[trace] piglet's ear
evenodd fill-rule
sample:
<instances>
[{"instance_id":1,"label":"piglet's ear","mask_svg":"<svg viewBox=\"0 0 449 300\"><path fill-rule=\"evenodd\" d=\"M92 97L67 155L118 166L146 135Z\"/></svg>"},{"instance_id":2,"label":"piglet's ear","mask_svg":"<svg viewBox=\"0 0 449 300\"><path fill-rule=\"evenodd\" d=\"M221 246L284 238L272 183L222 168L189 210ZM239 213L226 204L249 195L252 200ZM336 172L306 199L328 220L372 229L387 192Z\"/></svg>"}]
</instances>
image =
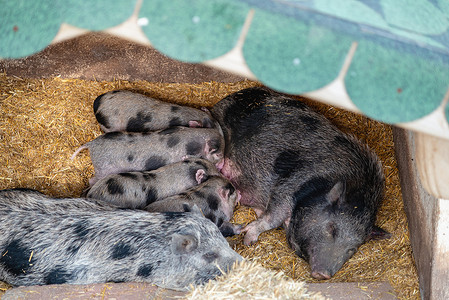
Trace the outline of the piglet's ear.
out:
<instances>
[{"instance_id":1,"label":"piglet's ear","mask_svg":"<svg viewBox=\"0 0 449 300\"><path fill-rule=\"evenodd\" d=\"M344 199L346 188L346 186L344 182L340 181L336 183L328 193L326 196L327 199L330 204L341 204L341 203Z\"/></svg>"},{"instance_id":2,"label":"piglet's ear","mask_svg":"<svg viewBox=\"0 0 449 300\"><path fill-rule=\"evenodd\" d=\"M180 255L190 253L196 249L198 245L198 240L192 235L185 235L176 233L172 235L171 248L173 254Z\"/></svg>"},{"instance_id":3,"label":"piglet's ear","mask_svg":"<svg viewBox=\"0 0 449 300\"><path fill-rule=\"evenodd\" d=\"M373 226L372 232L371 233L368 239L378 240L387 239L391 237L391 234L388 232L377 226Z\"/></svg>"},{"instance_id":4,"label":"piglet's ear","mask_svg":"<svg viewBox=\"0 0 449 300\"><path fill-rule=\"evenodd\" d=\"M192 205L194 206L190 206L190 212L198 215L199 216L204 217L203 213L199 207L198 208L197 204Z\"/></svg>"},{"instance_id":5,"label":"piglet's ear","mask_svg":"<svg viewBox=\"0 0 449 300\"><path fill-rule=\"evenodd\" d=\"M189 127L194 128L203 127L202 123L200 122L202 121L192 120L188 122L189 126Z\"/></svg>"},{"instance_id":6,"label":"piglet's ear","mask_svg":"<svg viewBox=\"0 0 449 300\"><path fill-rule=\"evenodd\" d=\"M197 184L201 184L202 183L208 179L208 177L204 169L198 169L195 175Z\"/></svg>"}]
</instances>

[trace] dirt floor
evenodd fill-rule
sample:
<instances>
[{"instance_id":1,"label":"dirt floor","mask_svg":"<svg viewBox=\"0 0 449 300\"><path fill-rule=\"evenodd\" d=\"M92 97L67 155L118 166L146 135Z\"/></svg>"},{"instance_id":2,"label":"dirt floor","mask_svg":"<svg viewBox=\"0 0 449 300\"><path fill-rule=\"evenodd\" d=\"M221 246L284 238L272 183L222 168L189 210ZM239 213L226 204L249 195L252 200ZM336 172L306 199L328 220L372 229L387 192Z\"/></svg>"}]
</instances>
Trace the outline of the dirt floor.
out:
<instances>
[{"instance_id":1,"label":"dirt floor","mask_svg":"<svg viewBox=\"0 0 449 300\"><path fill-rule=\"evenodd\" d=\"M46 79L27 79L0 73L0 179L0 188L26 187L33 188L50 195L60 197L79 196L94 172L87 151L83 152L73 161L69 159L77 147L101 134L92 110L93 100L102 93L117 89L131 89L167 101L185 105L209 107L227 95L240 89L260 84L252 81L242 81L227 83L212 82L194 83L152 83L145 81L93 81L77 79L50 78ZM394 152L394 146L391 127L358 115L308 100L302 99L327 116L344 131L353 133L370 146L381 158L386 176L386 190L384 202L378 214L377 224L392 234L392 239L381 241L371 241L363 245L359 250L329 282L356 282L389 281L400 299L419 299L418 279L412 256ZM276 229L262 234L258 243L248 247L243 245L241 235L228 239L235 250L245 257L251 257L270 269L283 270L289 277L306 282L318 282L311 278L309 266L288 247L283 229ZM238 206L233 220L238 223L247 223L255 218L253 210ZM9 287L5 284L0 283L0 293Z\"/></svg>"}]
</instances>

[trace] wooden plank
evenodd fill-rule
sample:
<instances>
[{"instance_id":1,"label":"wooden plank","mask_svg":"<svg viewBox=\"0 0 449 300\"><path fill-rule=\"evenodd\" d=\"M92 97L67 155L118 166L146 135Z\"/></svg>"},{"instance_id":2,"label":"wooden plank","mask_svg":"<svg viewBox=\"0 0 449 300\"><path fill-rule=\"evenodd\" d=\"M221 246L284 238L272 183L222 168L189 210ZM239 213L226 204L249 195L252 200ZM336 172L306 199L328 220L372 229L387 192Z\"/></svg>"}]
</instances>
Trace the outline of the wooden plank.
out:
<instances>
[{"instance_id":1,"label":"wooden plank","mask_svg":"<svg viewBox=\"0 0 449 300\"><path fill-rule=\"evenodd\" d=\"M394 132L395 149L400 175L402 194L409 225L410 239L413 250L413 254L418 272L421 295L423 299L449 299L449 221L449 200L438 198L428 193L423 187L417 166L419 164L425 164L425 161L418 161L417 153L416 134L415 133L395 127ZM429 166L423 166L430 171L431 165L439 163L434 161L428 161ZM422 154L420 159L433 159L436 157L429 157ZM418 142L419 147L423 149L422 142ZM431 179L425 179L426 182Z\"/></svg>"},{"instance_id":2,"label":"wooden plank","mask_svg":"<svg viewBox=\"0 0 449 300\"><path fill-rule=\"evenodd\" d=\"M425 134L421 133L416 133L415 136L416 162L422 184L425 189L431 194L437 198L449 199L449 141Z\"/></svg>"},{"instance_id":3,"label":"wooden plank","mask_svg":"<svg viewBox=\"0 0 449 300\"><path fill-rule=\"evenodd\" d=\"M436 253L433 259L432 266L433 264L432 279L434 289L432 293L435 299L449 299L449 200L438 199L436 218L436 223L434 243L434 252Z\"/></svg>"}]
</instances>

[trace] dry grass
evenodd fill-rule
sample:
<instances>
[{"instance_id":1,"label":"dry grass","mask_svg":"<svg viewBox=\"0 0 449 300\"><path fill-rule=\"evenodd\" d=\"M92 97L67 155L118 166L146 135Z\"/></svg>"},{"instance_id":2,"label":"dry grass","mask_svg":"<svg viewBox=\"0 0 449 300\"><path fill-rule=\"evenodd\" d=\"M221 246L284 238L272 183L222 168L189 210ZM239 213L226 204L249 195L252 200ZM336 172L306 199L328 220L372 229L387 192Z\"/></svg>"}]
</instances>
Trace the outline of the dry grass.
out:
<instances>
[{"instance_id":1,"label":"dry grass","mask_svg":"<svg viewBox=\"0 0 449 300\"><path fill-rule=\"evenodd\" d=\"M163 100L180 104L209 107L225 96L238 90L259 84L249 81L244 81L231 84L208 82L201 84L173 84L151 83L142 81L132 82L123 81L101 82L54 78L42 80L34 79L23 79L0 74L0 179L0 188L24 187L33 188L52 196L78 196L87 185L87 181L93 175L93 169L87 152L82 152L73 162L69 159L77 147L101 134L92 111L93 100L102 93L116 89L132 89ZM389 281L401 299L419 299L418 280L411 253L406 217L403 208L397 167L394 155L394 145L390 126L379 123L358 115L310 101L311 105L315 107L332 120L344 131L351 132L372 147L382 160L387 178L387 187L384 202L378 214L378 225L392 233L392 238L384 241L372 241L365 244L359 250L330 281L337 282ZM314 282L309 273L309 266L288 248L283 230L276 229L262 234L258 243L248 247L242 245L242 236L237 236L229 239L235 250L245 257L252 258L270 269L281 270L288 276L296 280ZM238 207L234 219L237 223L247 223L254 219L255 215L250 208ZM0 294L6 286L0 284Z\"/></svg>"},{"instance_id":2,"label":"dry grass","mask_svg":"<svg viewBox=\"0 0 449 300\"><path fill-rule=\"evenodd\" d=\"M211 300L234 299L252 299L267 300L276 299L280 300L295 299L307 299L324 300L325 298L320 294L307 292L304 282L300 282L292 279L284 275L282 271L275 271L264 268L260 264L253 261L244 261L234 265L232 272L227 273L213 281L209 281L205 286L195 287L185 296L189 300L206 299Z\"/></svg>"}]
</instances>

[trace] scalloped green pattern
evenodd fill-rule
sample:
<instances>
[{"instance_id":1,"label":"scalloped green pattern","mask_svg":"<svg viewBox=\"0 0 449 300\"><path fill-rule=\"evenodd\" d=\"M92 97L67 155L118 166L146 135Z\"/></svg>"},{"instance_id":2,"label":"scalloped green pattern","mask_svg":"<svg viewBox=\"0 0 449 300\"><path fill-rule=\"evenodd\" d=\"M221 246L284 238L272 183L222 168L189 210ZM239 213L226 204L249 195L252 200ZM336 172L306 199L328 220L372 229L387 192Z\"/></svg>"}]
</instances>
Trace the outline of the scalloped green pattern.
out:
<instances>
[{"instance_id":1,"label":"scalloped green pattern","mask_svg":"<svg viewBox=\"0 0 449 300\"><path fill-rule=\"evenodd\" d=\"M65 12L64 22L65 22L74 26L95 31L104 30L119 25L129 18L132 14L136 5L136 0L113 0L115 1L105 0L82 1L78 0L63 0L65 6L67 10Z\"/></svg>"},{"instance_id":2,"label":"scalloped green pattern","mask_svg":"<svg viewBox=\"0 0 449 300\"><path fill-rule=\"evenodd\" d=\"M187 62L201 62L218 57L230 51L235 45L240 35L243 24L250 8L244 4L238 2L222 0L209 1L193 0L188 1L182 0L154 0L143 2L138 18L147 18L148 26L141 27L154 47L170 57Z\"/></svg>"},{"instance_id":3,"label":"scalloped green pattern","mask_svg":"<svg viewBox=\"0 0 449 300\"><path fill-rule=\"evenodd\" d=\"M447 17L449 17L442 12L429 1L425 0L413 0L413 3L409 0L380 0L386 20L390 24L397 27L423 34L428 34L435 35L442 34L447 31L449 24Z\"/></svg>"},{"instance_id":4,"label":"scalloped green pattern","mask_svg":"<svg viewBox=\"0 0 449 300\"><path fill-rule=\"evenodd\" d=\"M154 47L170 57L187 62L201 62L221 56L234 48L241 34L242 27L250 9L255 9L255 14L243 47L243 54L247 65L260 81L277 90L294 94L309 92L323 87L333 81L338 75L352 43L357 42L358 46L345 79L345 87L352 101L364 114L387 123L396 123L412 121L429 114L439 106L449 86L449 0L281 0L143 0L139 16L139 24ZM118 25L129 18L135 8L137 0L32 0L0 0L0 58L15 58L27 56L43 49L53 40L63 22L90 30L102 30Z\"/></svg>"},{"instance_id":5,"label":"scalloped green pattern","mask_svg":"<svg viewBox=\"0 0 449 300\"><path fill-rule=\"evenodd\" d=\"M49 45L59 30L63 17L62 13L61 2L53 0L41 1L15 0L0 0L0 57L9 58L17 58L30 55L43 49Z\"/></svg>"},{"instance_id":6,"label":"scalloped green pattern","mask_svg":"<svg viewBox=\"0 0 449 300\"><path fill-rule=\"evenodd\" d=\"M449 123L449 103L447 103L445 109L445 116L448 123Z\"/></svg>"},{"instance_id":7,"label":"scalloped green pattern","mask_svg":"<svg viewBox=\"0 0 449 300\"><path fill-rule=\"evenodd\" d=\"M378 120L388 123L408 122L422 117L434 111L440 104L449 86L449 64L435 59L426 59L420 56L405 52L399 52L395 49L382 47L372 42L366 41L361 41L357 49L345 80L346 89L353 102L364 114Z\"/></svg>"},{"instance_id":8,"label":"scalloped green pattern","mask_svg":"<svg viewBox=\"0 0 449 300\"><path fill-rule=\"evenodd\" d=\"M298 94L318 89L329 83L336 78L340 70L351 45L351 39L342 35L337 36L329 30L313 23L304 23L297 20L276 14L270 14L262 10L256 11L243 48L243 53L247 64L251 70L260 81L269 86L287 93Z\"/></svg>"}]
</instances>

